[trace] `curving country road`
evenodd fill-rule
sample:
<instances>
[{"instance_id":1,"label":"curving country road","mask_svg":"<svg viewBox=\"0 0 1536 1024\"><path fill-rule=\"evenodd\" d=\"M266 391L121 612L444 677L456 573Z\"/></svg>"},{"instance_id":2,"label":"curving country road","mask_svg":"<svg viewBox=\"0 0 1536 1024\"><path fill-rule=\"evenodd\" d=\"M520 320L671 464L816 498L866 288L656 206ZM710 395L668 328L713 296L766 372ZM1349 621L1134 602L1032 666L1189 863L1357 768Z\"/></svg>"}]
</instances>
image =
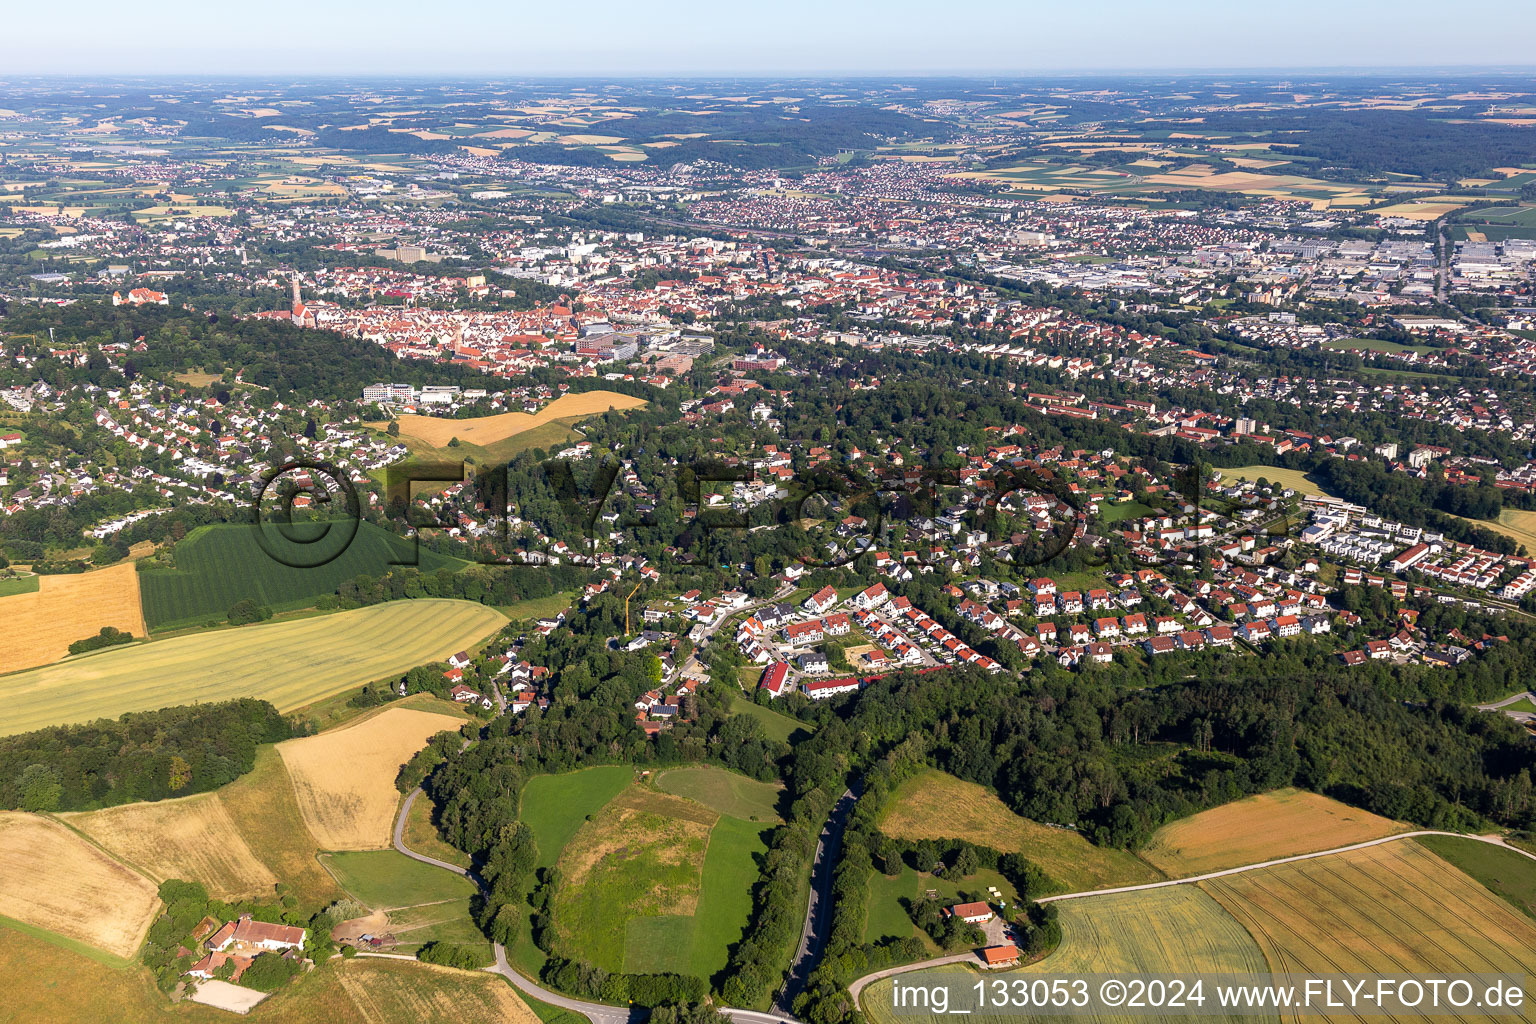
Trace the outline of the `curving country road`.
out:
<instances>
[{"instance_id":1,"label":"curving country road","mask_svg":"<svg viewBox=\"0 0 1536 1024\"><path fill-rule=\"evenodd\" d=\"M580 1014L595 1024L629 1024L643 1020L648 1014L639 1008L621 1007L575 999L547 989L524 976L510 965L503 944L493 943L495 964L483 970L501 975L522 992L545 1003ZM418 786L405 799L398 814L393 833L393 846L399 852L417 861L458 874L474 882L484 892L484 882L473 871L413 851L405 845L403 835L407 816L416 799L424 792ZM737 1024L801 1024L788 1015L725 1007L718 1010Z\"/></svg>"},{"instance_id":2,"label":"curving country road","mask_svg":"<svg viewBox=\"0 0 1536 1024\"><path fill-rule=\"evenodd\" d=\"M1059 902L1088 897L1140 891L1195 883L1281 865L1349 852L1407 839L1426 836L1448 836L1470 839L1509 849L1536 862L1536 855L1506 842L1502 837L1493 835L1477 836L1434 830L1415 830L1321 851L1284 857L1198 875L1121 887L1083 891L1039 898L1038 903ZM980 963L974 951L967 951L874 972L855 980L848 987L857 1008L861 992L870 984L892 976L954 963Z\"/></svg>"}]
</instances>

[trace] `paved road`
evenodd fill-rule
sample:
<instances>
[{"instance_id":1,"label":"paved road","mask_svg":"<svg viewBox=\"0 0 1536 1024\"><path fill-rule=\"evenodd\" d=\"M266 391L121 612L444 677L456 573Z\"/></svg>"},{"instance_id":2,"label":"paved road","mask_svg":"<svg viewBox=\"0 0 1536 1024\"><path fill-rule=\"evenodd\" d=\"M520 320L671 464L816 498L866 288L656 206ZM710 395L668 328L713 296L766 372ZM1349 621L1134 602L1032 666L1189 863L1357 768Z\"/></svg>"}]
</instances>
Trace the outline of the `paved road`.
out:
<instances>
[{"instance_id":1,"label":"paved road","mask_svg":"<svg viewBox=\"0 0 1536 1024\"><path fill-rule=\"evenodd\" d=\"M1536 693L1528 691L1523 693L1519 693L1494 703L1476 705L1477 710L1484 711L1500 711L1509 705L1526 699L1536 704ZM1529 725L1536 725L1536 714L1524 711L1503 711L1505 715L1514 720Z\"/></svg>"},{"instance_id":2,"label":"paved road","mask_svg":"<svg viewBox=\"0 0 1536 1024\"><path fill-rule=\"evenodd\" d=\"M595 1024L637 1024L647 1016L646 1012L638 1008L621 1007L575 999L547 989L524 976L510 965L503 944L493 943L495 964L485 970L502 976L522 992L545 1003L580 1014ZM394 827L393 844L397 851L415 860L469 878L484 891L484 883L473 871L415 852L404 845L403 834L407 815L415 801L424 792L418 787L409 794L402 805ZM722 1007L719 1011L737 1024L800 1024L788 1015Z\"/></svg>"},{"instance_id":3,"label":"paved road","mask_svg":"<svg viewBox=\"0 0 1536 1024\"><path fill-rule=\"evenodd\" d=\"M1477 710L1493 710L1500 709L1510 704L1523 700L1530 700L1536 703L1536 693L1525 691L1495 702L1476 705Z\"/></svg>"},{"instance_id":4,"label":"paved road","mask_svg":"<svg viewBox=\"0 0 1536 1024\"><path fill-rule=\"evenodd\" d=\"M848 986L856 1007L863 989L874 982L908 972L951 964L968 962L976 964L981 964L974 950L968 950L962 953L953 954L924 961L917 964L894 967L867 975L856 980Z\"/></svg>"},{"instance_id":5,"label":"paved road","mask_svg":"<svg viewBox=\"0 0 1536 1024\"><path fill-rule=\"evenodd\" d=\"M418 787L408 794L402 806L395 823L393 835L393 844L396 850L413 859L470 878L478 883L478 879L469 870L410 850L404 843L403 833L408 815L415 800L423 794L423 790Z\"/></svg>"},{"instance_id":6,"label":"paved road","mask_svg":"<svg viewBox=\"0 0 1536 1024\"><path fill-rule=\"evenodd\" d=\"M1536 855L1509 844L1500 836L1473 836L1436 830L1416 830L1327 850L1275 859L1194 876L1122 887L1084 891L1040 898L1039 903L1058 902L1088 897L1140 891L1193 883L1291 863L1344 853L1422 836L1441 835L1472 839L1508 849L1536 862ZM974 953L969 951L892 968L861 977L850 984L849 989L857 1008L861 991L875 981L901 974L959 962L976 961Z\"/></svg>"},{"instance_id":7,"label":"paved road","mask_svg":"<svg viewBox=\"0 0 1536 1024\"><path fill-rule=\"evenodd\" d=\"M822 953L829 930L833 873L841 852L843 834L856 799L855 793L850 789L845 791L834 806L820 835L812 868L812 880L800 943L785 982L775 1001L775 1008L788 1015L796 997L802 992Z\"/></svg>"}]
</instances>

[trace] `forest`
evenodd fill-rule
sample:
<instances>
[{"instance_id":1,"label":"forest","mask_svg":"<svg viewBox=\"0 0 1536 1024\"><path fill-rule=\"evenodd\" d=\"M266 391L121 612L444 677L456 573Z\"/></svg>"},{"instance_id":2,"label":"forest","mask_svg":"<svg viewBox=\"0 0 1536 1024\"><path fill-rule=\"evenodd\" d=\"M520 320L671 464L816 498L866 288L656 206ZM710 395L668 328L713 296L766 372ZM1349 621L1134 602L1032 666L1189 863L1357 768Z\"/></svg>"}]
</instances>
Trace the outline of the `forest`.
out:
<instances>
[{"instance_id":1,"label":"forest","mask_svg":"<svg viewBox=\"0 0 1536 1024\"><path fill-rule=\"evenodd\" d=\"M0 738L0 808L34 811L75 811L193 794L216 789L253 769L256 746L289 738L292 725L266 701L243 699L221 703L174 707L79 725L60 726Z\"/></svg>"},{"instance_id":2,"label":"forest","mask_svg":"<svg viewBox=\"0 0 1536 1024\"><path fill-rule=\"evenodd\" d=\"M1320 165L1309 165L1309 173L1320 177L1342 179L1395 172L1431 179L1476 176L1489 169L1529 159L1531 150L1528 134L1516 127L1449 118L1416 111L1368 110L1323 110L1311 108L1292 113L1267 111L1211 114L1205 121L1206 128L1268 133L1289 132L1285 137L1296 142L1293 154L1318 158Z\"/></svg>"}]
</instances>

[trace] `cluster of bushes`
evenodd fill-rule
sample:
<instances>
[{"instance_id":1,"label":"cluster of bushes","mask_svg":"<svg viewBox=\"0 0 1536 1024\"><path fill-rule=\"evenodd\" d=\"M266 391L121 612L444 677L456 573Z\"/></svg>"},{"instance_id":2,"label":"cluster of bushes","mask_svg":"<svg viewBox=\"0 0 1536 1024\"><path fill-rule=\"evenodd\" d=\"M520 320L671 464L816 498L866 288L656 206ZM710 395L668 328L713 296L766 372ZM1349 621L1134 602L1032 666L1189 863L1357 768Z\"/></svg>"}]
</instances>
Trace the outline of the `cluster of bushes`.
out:
<instances>
[{"instance_id":1,"label":"cluster of bushes","mask_svg":"<svg viewBox=\"0 0 1536 1024\"><path fill-rule=\"evenodd\" d=\"M366 685L356 694L349 698L347 703L349 707L360 708L369 708L383 705L399 699L401 695L396 687L388 683L371 683Z\"/></svg>"},{"instance_id":2,"label":"cluster of bushes","mask_svg":"<svg viewBox=\"0 0 1536 1024\"><path fill-rule=\"evenodd\" d=\"M551 959L546 964L540 978L556 989L583 997L621 1005L628 1003L641 1007L655 1007L665 1004L698 1003L708 995L708 983L696 976L667 973L657 974L634 974L612 973L583 961L560 959Z\"/></svg>"},{"instance_id":3,"label":"cluster of bushes","mask_svg":"<svg viewBox=\"0 0 1536 1024\"><path fill-rule=\"evenodd\" d=\"M402 793L409 793L423 782L428 775L451 753L459 748L464 738L460 731L445 730L434 735L422 749L400 767L395 782L397 789Z\"/></svg>"},{"instance_id":4,"label":"cluster of bushes","mask_svg":"<svg viewBox=\"0 0 1536 1024\"><path fill-rule=\"evenodd\" d=\"M77 559L72 560L54 561L36 561L31 565L32 571L40 575L62 575L81 574L87 572L90 567L87 562Z\"/></svg>"},{"instance_id":5,"label":"cluster of bushes","mask_svg":"<svg viewBox=\"0 0 1536 1024\"><path fill-rule=\"evenodd\" d=\"M269 702L246 698L222 703L174 707L151 712L128 713L118 719L55 727L0 738L0 808L35 811L82 810L142 800L156 800L213 790L252 770L257 745L290 738L293 728Z\"/></svg>"},{"instance_id":6,"label":"cluster of bushes","mask_svg":"<svg viewBox=\"0 0 1536 1024\"><path fill-rule=\"evenodd\" d=\"M264 605L258 605L254 600L245 599L235 603L227 612L227 617L230 624L237 626L257 622L266 621L272 618L273 614L272 610Z\"/></svg>"},{"instance_id":7,"label":"cluster of bushes","mask_svg":"<svg viewBox=\"0 0 1536 1024\"><path fill-rule=\"evenodd\" d=\"M477 970L485 966L484 950L462 944L435 941L422 946L417 953L417 958L423 962L466 970Z\"/></svg>"},{"instance_id":8,"label":"cluster of bushes","mask_svg":"<svg viewBox=\"0 0 1536 1024\"><path fill-rule=\"evenodd\" d=\"M95 546L92 552L91 561L97 565L108 565L128 558L130 554L129 545L119 536L112 540Z\"/></svg>"},{"instance_id":9,"label":"cluster of bushes","mask_svg":"<svg viewBox=\"0 0 1536 1024\"><path fill-rule=\"evenodd\" d=\"M101 649L112 646L125 644L133 642L134 638L130 632L123 631L111 626L104 626L96 635L72 642L68 648L70 654L79 654Z\"/></svg>"}]
</instances>

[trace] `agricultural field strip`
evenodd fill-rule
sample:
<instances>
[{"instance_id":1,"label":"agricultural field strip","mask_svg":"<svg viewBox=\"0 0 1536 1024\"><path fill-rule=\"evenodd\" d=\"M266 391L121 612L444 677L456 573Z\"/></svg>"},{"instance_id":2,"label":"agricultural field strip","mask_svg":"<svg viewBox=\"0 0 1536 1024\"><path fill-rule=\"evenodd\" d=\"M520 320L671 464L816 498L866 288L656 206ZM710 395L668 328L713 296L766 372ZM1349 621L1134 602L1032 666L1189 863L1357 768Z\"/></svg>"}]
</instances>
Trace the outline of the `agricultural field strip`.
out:
<instances>
[{"instance_id":1,"label":"agricultural field strip","mask_svg":"<svg viewBox=\"0 0 1536 1024\"><path fill-rule=\"evenodd\" d=\"M1271 867L1315 859L1424 836L1439 835L1470 839L1514 850L1536 862L1536 855L1506 843L1495 837L1466 835L1435 830L1417 830L1384 837L1333 849L1303 854L1182 878L1109 889L1091 890L1041 897L1037 903L1058 902L1088 897L1140 891L1194 883L1245 873ZM892 968L856 979L848 987L857 1008L860 992L872 982L897 975L954 963L975 963L975 954L967 952L917 962Z\"/></svg>"},{"instance_id":2,"label":"agricultural field strip","mask_svg":"<svg viewBox=\"0 0 1536 1024\"><path fill-rule=\"evenodd\" d=\"M562 418L574 417L585 418L616 410L622 411L647 405L645 400L615 392L595 391L564 395L536 413L510 412L490 416L465 419L455 419L409 414L398 417L402 434L409 435L435 447L441 447L456 437L462 442L474 444L488 444L503 440Z\"/></svg>"},{"instance_id":3,"label":"agricultural field strip","mask_svg":"<svg viewBox=\"0 0 1536 1024\"><path fill-rule=\"evenodd\" d=\"M1518 850L1496 837L1467 835L1436 830L1416 830L1383 837L1332 849L1301 854L1180 878L1109 889L1093 890L1040 897L1037 903L1056 902L1098 895L1138 891L1199 882L1276 866L1359 850L1401 840L1433 835L1441 835L1465 838ZM1519 849L1522 855L1536 862L1536 855Z\"/></svg>"},{"instance_id":4,"label":"agricultural field strip","mask_svg":"<svg viewBox=\"0 0 1536 1024\"><path fill-rule=\"evenodd\" d=\"M176 704L251 696L269 700L284 713L352 687L476 645L507 620L485 605L441 599L419 599L383 604L288 622L260 624L110 649L66 662L0 677L0 734L10 734ZM301 664L306 656L319 667L307 674L272 672L272 667Z\"/></svg>"},{"instance_id":5,"label":"agricultural field strip","mask_svg":"<svg viewBox=\"0 0 1536 1024\"><path fill-rule=\"evenodd\" d=\"M1362 887L1368 885L1371 878L1359 864L1346 864L1343 869L1326 863L1320 866L1320 874L1309 875L1307 879L1326 892L1328 905L1347 910L1366 919L1380 908L1355 905L1361 899ZM1448 898L1459 905L1467 920L1476 920L1478 908L1470 905L1462 894L1436 890L1433 894L1409 879L1398 877L1397 883L1414 890L1417 897L1427 904ZM1351 965L1329 955L1326 948L1304 934L1297 933L1282 921L1272 918L1269 928L1283 928L1292 932L1301 943L1310 947L1314 955L1323 961L1330 972L1345 974L1351 973ZM1357 935L1356 939L1382 960L1389 961L1394 972L1411 973L1418 965L1399 959L1367 936ZM1290 887L1288 880L1274 879L1269 886L1261 879L1248 883L1258 891L1277 901L1284 899L1280 889ZM1307 965L1292 962L1282 946L1274 948L1282 970L1304 971ZM1476 974L1479 965L1457 960L1455 970ZM1364 965L1354 965L1354 971L1365 967L1381 969L1380 961ZM1455 960L1452 951L1442 945L1438 951ZM1415 929L1427 948L1429 944L1421 929ZM1345 872L1366 876L1362 878L1349 878ZM1250 926L1249 931L1264 932Z\"/></svg>"}]
</instances>

